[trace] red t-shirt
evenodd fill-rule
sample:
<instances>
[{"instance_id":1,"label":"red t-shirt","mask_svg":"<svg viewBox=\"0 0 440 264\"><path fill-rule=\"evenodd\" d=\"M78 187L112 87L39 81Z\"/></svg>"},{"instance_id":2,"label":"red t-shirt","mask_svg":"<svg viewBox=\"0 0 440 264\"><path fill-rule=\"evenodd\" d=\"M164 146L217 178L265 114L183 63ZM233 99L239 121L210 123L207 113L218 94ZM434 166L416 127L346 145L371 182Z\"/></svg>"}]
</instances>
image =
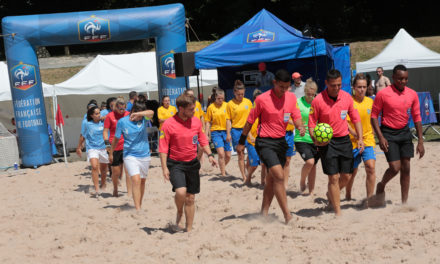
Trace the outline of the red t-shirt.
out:
<instances>
[{"instance_id":1,"label":"red t-shirt","mask_svg":"<svg viewBox=\"0 0 440 264\"><path fill-rule=\"evenodd\" d=\"M297 104L297 99L294 93L286 92L280 99L276 96L272 89L257 97L255 101L255 106L249 114L247 122L253 124L258 117L260 122L257 134L261 137L278 138L284 137L290 116L294 120L301 119L301 114Z\"/></svg>"},{"instance_id":2,"label":"red t-shirt","mask_svg":"<svg viewBox=\"0 0 440 264\"><path fill-rule=\"evenodd\" d=\"M413 118L414 123L421 122L420 105L417 93L413 90L407 87L401 92L394 87L394 85L391 85L378 92L374 100L371 117L377 119L380 113L382 112L381 124L394 129L400 129L406 126L408 123L410 112Z\"/></svg>"},{"instance_id":3,"label":"red t-shirt","mask_svg":"<svg viewBox=\"0 0 440 264\"><path fill-rule=\"evenodd\" d=\"M118 120L121 118L130 114L128 111L125 111L123 115L120 115L112 111L113 112L108 113L106 116L104 123L104 128L108 128L110 132L110 134L109 141L112 142L115 135L116 128ZM116 147L115 150L123 150L124 140L122 134L120 138Z\"/></svg>"},{"instance_id":4,"label":"red t-shirt","mask_svg":"<svg viewBox=\"0 0 440 264\"><path fill-rule=\"evenodd\" d=\"M360 117L358 112L353 106L353 100L351 96L347 92L340 90L337 97L335 101L329 97L326 89L319 94L313 99L310 110L308 124L309 128L314 128L317 123L325 123L329 124L333 128L333 137L341 137L345 136L349 134L348 125L346 118L348 114L352 123L356 123L360 122Z\"/></svg>"},{"instance_id":5,"label":"red t-shirt","mask_svg":"<svg viewBox=\"0 0 440 264\"><path fill-rule=\"evenodd\" d=\"M184 122L177 114L172 117L167 119L163 124L160 132L159 147L159 152L168 154L169 158L178 161L190 161L196 158L197 154L197 145L199 141L201 146L205 146L209 144L208 140L202 129L202 122L196 117L189 118Z\"/></svg>"}]
</instances>

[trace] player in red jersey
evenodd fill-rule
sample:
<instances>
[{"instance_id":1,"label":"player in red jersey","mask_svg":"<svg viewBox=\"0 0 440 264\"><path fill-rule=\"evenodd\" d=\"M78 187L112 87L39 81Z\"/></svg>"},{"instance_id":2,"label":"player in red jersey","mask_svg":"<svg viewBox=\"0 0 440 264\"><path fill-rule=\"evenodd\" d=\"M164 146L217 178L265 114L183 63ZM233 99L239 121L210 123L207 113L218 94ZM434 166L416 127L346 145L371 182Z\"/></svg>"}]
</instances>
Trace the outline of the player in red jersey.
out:
<instances>
[{"instance_id":1,"label":"player in red jersey","mask_svg":"<svg viewBox=\"0 0 440 264\"><path fill-rule=\"evenodd\" d=\"M371 119L371 123L378 138L380 147L385 153L389 167L385 172L382 179L377 185L376 190L376 194L384 196L382 202L384 202L385 185L400 172L401 193L402 203L406 203L408 198L410 179L410 160L414 155L414 147L412 141L412 136L408 125L409 115L411 112L417 132L418 142L416 152L422 158L425 152L423 142L423 136L421 120L419 100L416 92L406 86L408 82L408 73L407 68L403 65L396 65L393 70L393 84L378 92L373 104ZM379 128L378 117L381 112L382 114L381 126Z\"/></svg>"},{"instance_id":2,"label":"player in red jersey","mask_svg":"<svg viewBox=\"0 0 440 264\"><path fill-rule=\"evenodd\" d=\"M284 172L283 167L286 162L286 154L288 147L285 137L286 129L290 117L294 122L295 126L299 129L301 135L304 136L305 132L295 94L291 93L286 93L291 85L291 76L286 70L282 69L276 72L275 77L273 81L274 87L270 90L257 97L255 101L255 106L250 113L237 146L237 151L243 151L245 142L248 134L255 120L259 117L259 123L258 135L255 142L256 149L261 161L265 164L269 171L264 188L261 213L267 217L270 205L275 195L283 213L286 225L290 221L292 217L288 208L287 201L286 191L284 183Z\"/></svg>"},{"instance_id":3,"label":"player in red jersey","mask_svg":"<svg viewBox=\"0 0 440 264\"><path fill-rule=\"evenodd\" d=\"M200 193L200 177L199 173L200 167L200 163L197 157L197 144L199 143L209 158L209 162L214 166L218 166L210 149L208 140L202 129L202 125L201 120L194 116L196 99L194 96L184 93L179 96L176 100L176 104L178 109L178 113L164 122L160 132L159 150L164 179L170 181L172 185L172 189L175 193L175 202L177 209L176 223L177 227L183 229L182 222L183 213L185 210L186 226L186 231L191 232L195 213L195 194Z\"/></svg>"},{"instance_id":4,"label":"player in red jersey","mask_svg":"<svg viewBox=\"0 0 440 264\"><path fill-rule=\"evenodd\" d=\"M126 106L124 99L118 98L115 103L115 105L112 112L108 113L105 119L104 124L103 136L107 148L110 148L112 142L114 138L117 124L118 120L125 116L129 115L129 112L125 110ZM124 141L122 136L117 145L113 154L113 160L110 160L112 173L113 191L113 196L118 198L118 187L119 179L122 175L123 165L123 149ZM128 177L126 172L126 177L127 193L130 198L132 193L131 181L129 175ZM110 136L108 135L110 130Z\"/></svg>"},{"instance_id":5,"label":"player in red jersey","mask_svg":"<svg viewBox=\"0 0 440 264\"><path fill-rule=\"evenodd\" d=\"M350 175L353 171L353 161L352 144L349 135L348 124L346 118L348 114L355 127L357 135L362 135L362 128L358 112L353 106L353 99L346 91L341 91L342 83L342 77L340 72L335 69L331 69L327 74L325 82L327 88L315 97L311 105L308 124L310 135L318 148L324 173L328 175L329 181L327 194L329 201L333 207L336 215L340 215L340 190L347 184L350 179ZM314 136L314 129L317 123L327 123L333 128L333 136L330 142L324 143L317 142ZM357 141L361 154L365 146L361 136Z\"/></svg>"}]
</instances>

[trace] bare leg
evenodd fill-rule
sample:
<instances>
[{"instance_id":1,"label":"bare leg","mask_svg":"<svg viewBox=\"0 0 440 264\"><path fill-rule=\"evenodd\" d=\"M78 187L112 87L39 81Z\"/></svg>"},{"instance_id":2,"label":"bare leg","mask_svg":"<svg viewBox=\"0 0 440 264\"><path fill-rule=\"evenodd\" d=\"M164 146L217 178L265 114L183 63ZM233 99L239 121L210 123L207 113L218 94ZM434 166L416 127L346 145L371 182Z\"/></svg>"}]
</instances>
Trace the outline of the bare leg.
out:
<instances>
[{"instance_id":1,"label":"bare leg","mask_svg":"<svg viewBox=\"0 0 440 264\"><path fill-rule=\"evenodd\" d=\"M140 191L141 191L140 204L142 207L143 196L144 198L145 188L146 178L141 178L141 182Z\"/></svg>"},{"instance_id":2,"label":"bare leg","mask_svg":"<svg viewBox=\"0 0 440 264\"><path fill-rule=\"evenodd\" d=\"M313 195L315 185L316 173L316 165L314 165L310 171L308 178L308 181L309 195Z\"/></svg>"},{"instance_id":3,"label":"bare leg","mask_svg":"<svg viewBox=\"0 0 440 264\"><path fill-rule=\"evenodd\" d=\"M328 175L329 180L328 187L328 196L334 209L335 213L337 216L341 215L340 204L340 195L339 178L339 174L334 174L332 175Z\"/></svg>"},{"instance_id":4,"label":"bare leg","mask_svg":"<svg viewBox=\"0 0 440 264\"><path fill-rule=\"evenodd\" d=\"M231 154L232 156L231 151L225 151L225 166L228 164L231 159Z\"/></svg>"},{"instance_id":5,"label":"bare leg","mask_svg":"<svg viewBox=\"0 0 440 264\"><path fill-rule=\"evenodd\" d=\"M185 209L186 225L186 231L188 232L192 230L193 223L195 212L195 196L194 194L186 193L185 206L184 211Z\"/></svg>"},{"instance_id":6,"label":"bare leg","mask_svg":"<svg viewBox=\"0 0 440 264\"><path fill-rule=\"evenodd\" d=\"M306 187L306 179L307 177L310 173L313 167L315 166L314 161L315 161L314 158L312 158L307 160L303 166L301 171L300 188L301 192L305 191ZM310 185L310 176L309 178L309 183ZM315 170L315 176L316 174L316 168ZM313 179L313 183L314 185L314 180L316 179ZM310 190L310 186L309 185L309 190Z\"/></svg>"},{"instance_id":7,"label":"bare leg","mask_svg":"<svg viewBox=\"0 0 440 264\"><path fill-rule=\"evenodd\" d=\"M269 186L268 182L266 182L264 194L270 195L266 201L271 202L274 194L282 211L285 219L285 223L288 223L292 217L288 208L287 201L286 190L284 184L284 171L282 165L275 165L269 169L269 175L271 175L272 187L272 192L266 192L266 190ZM263 208L268 210L271 203L263 205ZM262 201L265 201L264 196Z\"/></svg>"},{"instance_id":8,"label":"bare leg","mask_svg":"<svg viewBox=\"0 0 440 264\"><path fill-rule=\"evenodd\" d=\"M407 203L409 193L410 181L410 158L402 158L401 161L402 167L401 165L400 175L401 191L402 203Z\"/></svg>"},{"instance_id":9,"label":"bare leg","mask_svg":"<svg viewBox=\"0 0 440 264\"><path fill-rule=\"evenodd\" d=\"M237 151L238 159L238 164L243 181L246 181L245 163L244 158L245 156L244 151Z\"/></svg>"},{"instance_id":10,"label":"bare leg","mask_svg":"<svg viewBox=\"0 0 440 264\"><path fill-rule=\"evenodd\" d=\"M261 185L263 185L264 186L266 181L266 177L268 173L266 166L265 167L264 163L261 163Z\"/></svg>"},{"instance_id":11,"label":"bare leg","mask_svg":"<svg viewBox=\"0 0 440 264\"><path fill-rule=\"evenodd\" d=\"M267 216L268 214L269 208L274 196L273 187L273 179L270 171L266 173L265 182L263 193L262 206L261 213L264 215L262 216Z\"/></svg>"},{"instance_id":12,"label":"bare leg","mask_svg":"<svg viewBox=\"0 0 440 264\"><path fill-rule=\"evenodd\" d=\"M288 183L290 171L290 165L291 157L286 157L286 162L283 169L284 171L284 184L286 190L288 187Z\"/></svg>"},{"instance_id":13,"label":"bare leg","mask_svg":"<svg viewBox=\"0 0 440 264\"><path fill-rule=\"evenodd\" d=\"M91 158L90 161L91 166L92 170L92 181L94 185L95 191L97 194L99 191L99 160L96 158Z\"/></svg>"},{"instance_id":14,"label":"bare leg","mask_svg":"<svg viewBox=\"0 0 440 264\"><path fill-rule=\"evenodd\" d=\"M120 165L123 166L126 178L127 195L129 197L133 196L132 195L132 183L131 178L128 174L127 169L124 167L126 166Z\"/></svg>"},{"instance_id":15,"label":"bare leg","mask_svg":"<svg viewBox=\"0 0 440 264\"><path fill-rule=\"evenodd\" d=\"M352 175L350 179L347 184L346 189L346 194L345 196L347 200L351 200L352 196L351 195L352 188L354 181L355 176L357 175L358 169L359 168L354 168L353 171ZM374 189L374 186L373 187Z\"/></svg>"},{"instance_id":16,"label":"bare leg","mask_svg":"<svg viewBox=\"0 0 440 264\"><path fill-rule=\"evenodd\" d=\"M397 161L393 161L388 163L389 165L389 167L385 172L381 181L377 184L376 193L377 194L379 194L384 193L385 187L388 182L397 175L397 174L400 170L401 166L401 161L399 160Z\"/></svg>"},{"instance_id":17,"label":"bare leg","mask_svg":"<svg viewBox=\"0 0 440 264\"><path fill-rule=\"evenodd\" d=\"M225 152L223 147L219 147L221 148L217 148L218 160L219 165L221 174L222 176L226 176L225 167Z\"/></svg>"},{"instance_id":18,"label":"bare leg","mask_svg":"<svg viewBox=\"0 0 440 264\"><path fill-rule=\"evenodd\" d=\"M366 185L367 198L369 198L373 196L376 178L375 169L375 160L373 159L371 159L364 162L365 166L366 174L367 174Z\"/></svg>"},{"instance_id":19,"label":"bare leg","mask_svg":"<svg viewBox=\"0 0 440 264\"><path fill-rule=\"evenodd\" d=\"M345 187L350 180L351 178L351 174L349 173L340 173L339 182L340 191L341 190Z\"/></svg>"},{"instance_id":20,"label":"bare leg","mask_svg":"<svg viewBox=\"0 0 440 264\"><path fill-rule=\"evenodd\" d=\"M133 199L135 206L135 207L138 212L141 208L141 179L139 174L138 174L131 176L132 180L132 189Z\"/></svg>"},{"instance_id":21,"label":"bare leg","mask_svg":"<svg viewBox=\"0 0 440 264\"><path fill-rule=\"evenodd\" d=\"M179 228L183 229L184 228L182 224L182 219L186 197L186 187L180 187L182 188L177 188L175 191L175 202L177 211L176 218L176 224Z\"/></svg>"},{"instance_id":22,"label":"bare leg","mask_svg":"<svg viewBox=\"0 0 440 264\"><path fill-rule=\"evenodd\" d=\"M112 172L113 191L113 197L118 197L118 193L119 177L121 173L121 167L119 166L111 166Z\"/></svg>"},{"instance_id":23,"label":"bare leg","mask_svg":"<svg viewBox=\"0 0 440 264\"><path fill-rule=\"evenodd\" d=\"M251 179L253 174L257 168L257 166L249 166L247 170L247 175L245 183L247 184L251 184Z\"/></svg>"},{"instance_id":24,"label":"bare leg","mask_svg":"<svg viewBox=\"0 0 440 264\"><path fill-rule=\"evenodd\" d=\"M102 190L105 190L106 188L106 183L107 171L107 167L108 167L106 163L100 163L101 179L101 186L100 186Z\"/></svg>"}]
</instances>

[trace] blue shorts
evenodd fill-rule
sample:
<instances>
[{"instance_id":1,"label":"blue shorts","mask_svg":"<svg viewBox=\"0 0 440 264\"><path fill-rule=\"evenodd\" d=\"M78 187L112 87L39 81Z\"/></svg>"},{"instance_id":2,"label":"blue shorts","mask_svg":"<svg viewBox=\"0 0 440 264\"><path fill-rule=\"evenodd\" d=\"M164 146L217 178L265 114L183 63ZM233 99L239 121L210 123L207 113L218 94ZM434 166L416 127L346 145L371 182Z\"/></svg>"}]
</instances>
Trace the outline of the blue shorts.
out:
<instances>
[{"instance_id":1,"label":"blue shorts","mask_svg":"<svg viewBox=\"0 0 440 264\"><path fill-rule=\"evenodd\" d=\"M250 166L255 167L256 167L260 164L260 160L256 150L255 147L248 143L246 146L247 150L248 158L249 158Z\"/></svg>"},{"instance_id":2,"label":"blue shorts","mask_svg":"<svg viewBox=\"0 0 440 264\"><path fill-rule=\"evenodd\" d=\"M353 168L357 168L363 159L364 162L371 159L376 160L376 156L375 154L374 147L370 146L369 147L365 147L365 148L362 154L359 154L359 149L357 148L353 149L353 151L354 163Z\"/></svg>"},{"instance_id":3,"label":"blue shorts","mask_svg":"<svg viewBox=\"0 0 440 264\"><path fill-rule=\"evenodd\" d=\"M215 146L215 148L224 148L224 151L230 151L232 150L231 143L226 141L226 130L214 130L216 131L211 131L211 139Z\"/></svg>"},{"instance_id":4,"label":"blue shorts","mask_svg":"<svg viewBox=\"0 0 440 264\"><path fill-rule=\"evenodd\" d=\"M293 131L286 131L286 133L285 138L288 145L288 151L287 149L286 155L287 157L291 157L295 155L296 153L294 141L294 136Z\"/></svg>"},{"instance_id":5,"label":"blue shorts","mask_svg":"<svg viewBox=\"0 0 440 264\"><path fill-rule=\"evenodd\" d=\"M243 130L244 129L236 128L232 128L231 131L232 145L235 151L235 148L238 143Z\"/></svg>"}]
</instances>

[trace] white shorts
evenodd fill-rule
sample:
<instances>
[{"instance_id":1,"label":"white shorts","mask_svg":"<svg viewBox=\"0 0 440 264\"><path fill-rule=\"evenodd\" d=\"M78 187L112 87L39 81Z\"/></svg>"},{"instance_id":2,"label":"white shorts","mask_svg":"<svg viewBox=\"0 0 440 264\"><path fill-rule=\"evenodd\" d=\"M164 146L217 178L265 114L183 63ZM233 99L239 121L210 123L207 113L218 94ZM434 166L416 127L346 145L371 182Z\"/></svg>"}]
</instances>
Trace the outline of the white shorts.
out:
<instances>
[{"instance_id":1,"label":"white shorts","mask_svg":"<svg viewBox=\"0 0 440 264\"><path fill-rule=\"evenodd\" d=\"M93 158L99 159L99 162L102 163L109 163L108 155L106 149L90 149L88 150L87 151L87 159L88 161Z\"/></svg>"},{"instance_id":2,"label":"white shorts","mask_svg":"<svg viewBox=\"0 0 440 264\"><path fill-rule=\"evenodd\" d=\"M129 176L131 177L135 175L140 175L141 178L144 179L148 176L147 175L151 159L150 157L145 157L141 158L130 156L128 156L123 158L124 162L124 166L127 170Z\"/></svg>"}]
</instances>

